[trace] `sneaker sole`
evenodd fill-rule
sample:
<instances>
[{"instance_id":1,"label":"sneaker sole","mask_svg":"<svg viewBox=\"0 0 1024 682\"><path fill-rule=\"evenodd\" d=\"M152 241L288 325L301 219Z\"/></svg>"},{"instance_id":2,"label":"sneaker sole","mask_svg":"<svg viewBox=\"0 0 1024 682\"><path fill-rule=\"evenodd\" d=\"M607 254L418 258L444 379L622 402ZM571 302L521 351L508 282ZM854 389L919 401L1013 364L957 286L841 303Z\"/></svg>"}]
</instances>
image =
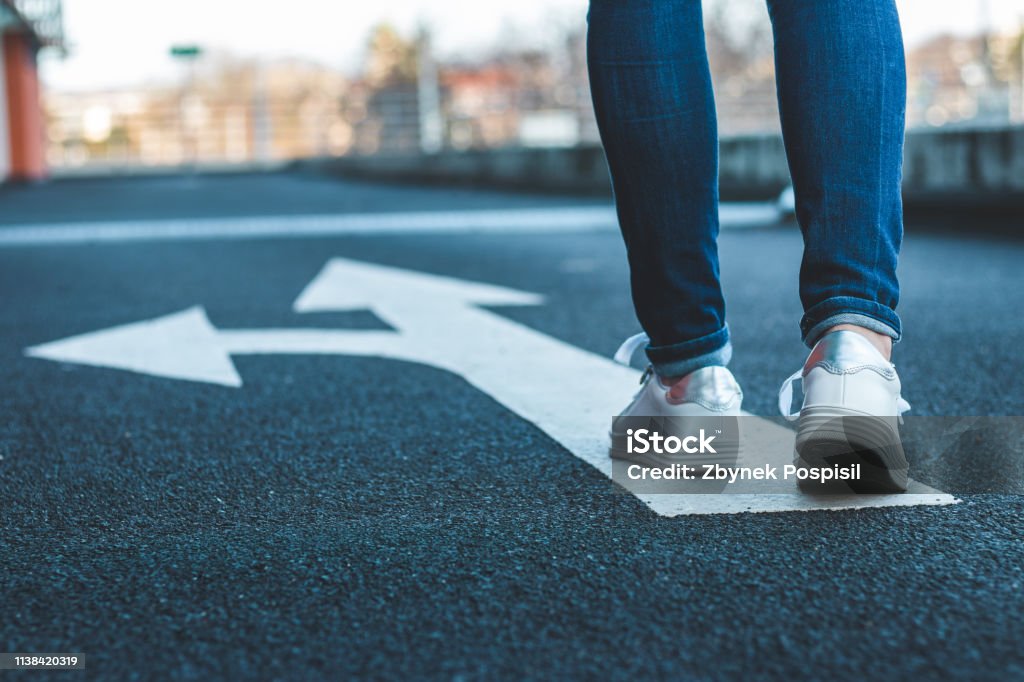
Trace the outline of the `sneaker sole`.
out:
<instances>
[{"instance_id":1,"label":"sneaker sole","mask_svg":"<svg viewBox=\"0 0 1024 682\"><path fill-rule=\"evenodd\" d=\"M839 408L810 408L803 411L798 421L794 462L796 466L817 468L861 464L861 479L839 484L824 484L809 480L801 481L801 488L810 492L822 492L842 488L858 493L897 493L906 491L908 483L908 465L894 417L878 417Z\"/></svg>"}]
</instances>

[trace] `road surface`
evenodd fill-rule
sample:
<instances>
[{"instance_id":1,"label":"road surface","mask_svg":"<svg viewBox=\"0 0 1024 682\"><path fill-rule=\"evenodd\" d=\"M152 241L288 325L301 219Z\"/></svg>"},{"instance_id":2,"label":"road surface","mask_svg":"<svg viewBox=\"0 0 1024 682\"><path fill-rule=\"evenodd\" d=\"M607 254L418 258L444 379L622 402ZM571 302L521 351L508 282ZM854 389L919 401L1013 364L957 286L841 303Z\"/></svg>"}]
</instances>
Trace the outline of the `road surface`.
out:
<instances>
[{"instance_id":1,"label":"road surface","mask_svg":"<svg viewBox=\"0 0 1024 682\"><path fill-rule=\"evenodd\" d=\"M420 362L362 354L236 353L212 371L224 381L197 381L27 356L26 348L198 309L212 330L312 330L390 334L394 325L354 292L347 305L295 306L331 259L475 283L473 313L449 318L448 338L471 349L482 325L535 332L521 337L607 357L638 328L630 306L623 249L605 201L368 185L282 174L61 181L35 187L0 189L0 387L0 595L0 651L83 652L91 679L374 677L402 679L587 678L797 679L1022 678L1024 628L1023 451L959 453L974 486L953 505L664 516L616 487L547 430L480 387L483 380ZM1018 314L1024 241L936 233L910 224L901 265L905 335L895 354L907 397L918 415L1024 415L1024 320ZM770 223L756 208L730 208L721 239L722 267L735 349L734 369L754 414L774 414L778 384L803 362L796 281L801 242L795 227ZM563 381L586 392L589 376L570 365ZM508 377L524 373L509 361Z\"/></svg>"}]
</instances>

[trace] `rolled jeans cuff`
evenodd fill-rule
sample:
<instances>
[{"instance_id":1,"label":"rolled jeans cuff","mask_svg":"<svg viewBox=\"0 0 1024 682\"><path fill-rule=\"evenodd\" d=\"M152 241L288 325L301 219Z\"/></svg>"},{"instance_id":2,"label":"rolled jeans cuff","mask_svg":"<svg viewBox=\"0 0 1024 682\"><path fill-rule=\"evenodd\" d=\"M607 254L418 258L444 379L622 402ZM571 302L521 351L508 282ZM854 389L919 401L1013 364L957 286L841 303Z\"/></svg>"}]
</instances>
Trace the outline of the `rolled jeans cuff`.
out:
<instances>
[{"instance_id":1,"label":"rolled jeans cuff","mask_svg":"<svg viewBox=\"0 0 1024 682\"><path fill-rule=\"evenodd\" d=\"M683 376L703 367L727 365L732 356L732 348L727 325L718 331L697 339L676 344L661 346L647 346L646 352L655 372L662 377L672 377Z\"/></svg>"},{"instance_id":2,"label":"rolled jeans cuff","mask_svg":"<svg viewBox=\"0 0 1024 682\"><path fill-rule=\"evenodd\" d=\"M870 300L853 297L833 297L818 304L807 310L801 322L801 330L804 344L812 348L829 329L840 324L849 324L859 326L890 337L894 343L901 339L901 322L899 316L891 308Z\"/></svg>"}]
</instances>

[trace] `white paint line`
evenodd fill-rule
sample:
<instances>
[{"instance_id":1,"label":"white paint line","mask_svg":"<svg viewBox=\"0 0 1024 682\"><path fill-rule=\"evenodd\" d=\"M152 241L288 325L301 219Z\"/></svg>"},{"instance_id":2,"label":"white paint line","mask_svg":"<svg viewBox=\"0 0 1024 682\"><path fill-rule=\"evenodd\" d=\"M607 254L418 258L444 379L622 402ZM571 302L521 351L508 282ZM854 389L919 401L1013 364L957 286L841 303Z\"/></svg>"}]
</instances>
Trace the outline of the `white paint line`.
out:
<instances>
[{"instance_id":1,"label":"white paint line","mask_svg":"<svg viewBox=\"0 0 1024 682\"><path fill-rule=\"evenodd\" d=\"M795 482L783 481L769 484L759 481L739 481L726 486L722 493L638 494L645 502L656 505L659 512L669 516L697 514L826 510L838 510L877 507L933 505L949 505L957 501L954 497L915 481L911 481L907 493L870 495L849 494L811 495L799 491ZM781 472L784 466L793 462L795 432L767 419L757 417L745 412L746 417L740 420L741 435L739 461L730 466L760 467L768 464ZM703 482L697 480L694 487L699 488ZM615 480L625 480L620 474Z\"/></svg>"},{"instance_id":2,"label":"white paint line","mask_svg":"<svg viewBox=\"0 0 1024 682\"><path fill-rule=\"evenodd\" d=\"M78 336L27 349L28 356L115 368L159 376L238 387L243 382L231 362L230 354L291 353L324 353L392 358L434 366L455 373L552 437L574 455L611 478L614 464L608 455L607 431L611 420L637 388L638 372L476 306L540 304L542 296L506 288L343 259L332 259L293 304L297 312L347 310L369 308L397 331L291 330L215 330L200 307L160 318ZM919 487L920 494L815 498L798 493L793 485L793 494L744 496L727 494L637 495L656 513L667 515L777 511L953 503L954 497ZM769 421L750 418L760 429L780 429L775 440L782 445L771 457L780 461L790 458L792 433Z\"/></svg>"},{"instance_id":3,"label":"white paint line","mask_svg":"<svg viewBox=\"0 0 1024 682\"><path fill-rule=\"evenodd\" d=\"M0 227L0 247L36 246L158 241L258 239L359 235L492 233L552 233L605 231L618 229L614 208L607 206L570 206L566 207L379 213L240 217L68 223ZM722 227L768 225L778 222L778 214L770 204L724 204L721 208Z\"/></svg>"}]
</instances>

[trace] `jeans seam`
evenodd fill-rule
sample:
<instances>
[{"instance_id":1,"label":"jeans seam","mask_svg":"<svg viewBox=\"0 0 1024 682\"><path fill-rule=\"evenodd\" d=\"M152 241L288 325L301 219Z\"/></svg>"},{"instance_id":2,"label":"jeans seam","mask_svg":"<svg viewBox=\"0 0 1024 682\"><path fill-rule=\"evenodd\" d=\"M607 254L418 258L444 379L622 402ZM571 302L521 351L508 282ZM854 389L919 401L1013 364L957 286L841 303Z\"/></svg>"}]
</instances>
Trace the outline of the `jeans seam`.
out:
<instances>
[{"instance_id":1,"label":"jeans seam","mask_svg":"<svg viewBox=\"0 0 1024 682\"><path fill-rule=\"evenodd\" d=\"M880 88L880 111L885 112L887 81L885 77L885 71L887 67L885 41L883 37L878 5L872 2L872 10L875 21L875 29L879 36L881 59L882 82ZM883 163L884 125L879 125L877 138L878 150L877 184L876 191L876 227L881 228L881 208L883 185ZM882 288L881 276L878 270L881 248L881 239L877 236L874 242L874 262L871 270L875 284L874 300L879 300Z\"/></svg>"}]
</instances>

